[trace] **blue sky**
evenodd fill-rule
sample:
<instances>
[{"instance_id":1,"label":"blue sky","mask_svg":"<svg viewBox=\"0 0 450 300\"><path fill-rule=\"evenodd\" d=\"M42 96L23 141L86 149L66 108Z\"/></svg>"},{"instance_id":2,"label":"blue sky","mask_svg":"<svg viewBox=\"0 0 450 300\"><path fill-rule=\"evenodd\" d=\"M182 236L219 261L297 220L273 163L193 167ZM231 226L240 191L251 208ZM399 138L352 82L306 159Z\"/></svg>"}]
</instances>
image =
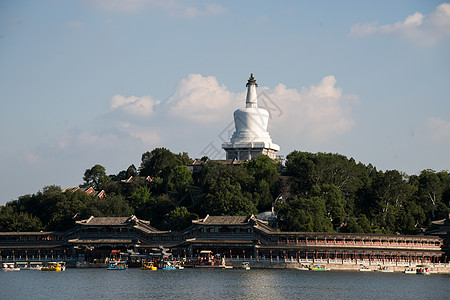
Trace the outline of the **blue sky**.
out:
<instances>
[{"instance_id":1,"label":"blue sky","mask_svg":"<svg viewBox=\"0 0 450 300\"><path fill-rule=\"evenodd\" d=\"M232 129L232 112L245 104L245 82L253 72L259 85L260 101L271 113L269 128L272 140L281 147L280 155L288 155L292 150L340 153L366 164L371 163L381 170L397 169L408 174L418 174L422 169L450 170L450 4L440 1L216 1L143 0L39 1L3 0L0 6L0 204L40 190L46 185L75 186L81 183L84 171L96 164L104 165L108 174L115 174L132 164L139 165L142 153L163 146L174 152L188 152L193 159L207 154L212 158L222 158L226 153L217 151Z\"/></svg>"}]
</instances>

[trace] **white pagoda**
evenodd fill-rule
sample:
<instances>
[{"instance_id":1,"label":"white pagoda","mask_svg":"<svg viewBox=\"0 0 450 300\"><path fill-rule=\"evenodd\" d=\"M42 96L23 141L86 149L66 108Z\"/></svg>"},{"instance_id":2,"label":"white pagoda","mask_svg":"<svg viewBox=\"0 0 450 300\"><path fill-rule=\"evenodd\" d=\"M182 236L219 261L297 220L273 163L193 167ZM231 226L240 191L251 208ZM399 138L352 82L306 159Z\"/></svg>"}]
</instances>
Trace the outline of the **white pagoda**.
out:
<instances>
[{"instance_id":1,"label":"white pagoda","mask_svg":"<svg viewBox=\"0 0 450 300\"><path fill-rule=\"evenodd\" d=\"M258 86L252 73L246 85L247 89L246 103L246 107L236 110L234 114L235 131L232 136L229 142L223 142L222 147L226 152L226 159L249 160L256 157L261 154L266 155L275 160L276 154L280 149L278 145L273 143L269 133L267 130L268 126L269 114L267 110L257 107L257 96L256 87Z\"/></svg>"}]
</instances>

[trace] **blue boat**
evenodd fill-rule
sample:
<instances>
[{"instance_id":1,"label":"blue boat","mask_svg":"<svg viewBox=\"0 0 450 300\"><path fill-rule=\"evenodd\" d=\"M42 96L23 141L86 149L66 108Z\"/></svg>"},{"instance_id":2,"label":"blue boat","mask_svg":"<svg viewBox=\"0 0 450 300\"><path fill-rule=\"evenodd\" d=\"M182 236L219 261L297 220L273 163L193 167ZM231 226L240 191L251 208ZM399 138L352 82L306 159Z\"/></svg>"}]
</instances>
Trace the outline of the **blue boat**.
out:
<instances>
[{"instance_id":1,"label":"blue boat","mask_svg":"<svg viewBox=\"0 0 450 300\"><path fill-rule=\"evenodd\" d=\"M170 262L164 262L164 267L163 265L162 270L177 270L176 266Z\"/></svg>"},{"instance_id":2,"label":"blue boat","mask_svg":"<svg viewBox=\"0 0 450 300\"><path fill-rule=\"evenodd\" d=\"M108 266L107 270L127 270L127 266L126 262L120 261L111 261Z\"/></svg>"}]
</instances>

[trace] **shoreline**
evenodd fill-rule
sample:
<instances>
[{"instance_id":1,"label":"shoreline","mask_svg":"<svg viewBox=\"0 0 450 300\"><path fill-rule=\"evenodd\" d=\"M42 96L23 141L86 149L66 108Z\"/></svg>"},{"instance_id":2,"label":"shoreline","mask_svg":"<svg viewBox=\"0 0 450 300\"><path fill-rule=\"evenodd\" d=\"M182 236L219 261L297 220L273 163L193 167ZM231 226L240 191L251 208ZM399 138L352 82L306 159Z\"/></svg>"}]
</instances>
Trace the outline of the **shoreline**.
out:
<instances>
[{"instance_id":1,"label":"shoreline","mask_svg":"<svg viewBox=\"0 0 450 300\"><path fill-rule=\"evenodd\" d=\"M450 264L426 264L404 265L397 265L378 263L359 263L355 264L341 263L329 263L320 261L290 262L277 262L249 260L251 269L294 269L303 270L304 266L315 265L324 265L328 271L359 271L363 266L374 272L378 272L382 268L388 268L390 272L401 273L407 269L418 269L426 265L433 273L442 274L450 274ZM239 268L242 261L227 261L227 265L231 265L235 268Z\"/></svg>"},{"instance_id":2,"label":"shoreline","mask_svg":"<svg viewBox=\"0 0 450 300\"><path fill-rule=\"evenodd\" d=\"M361 268L365 268L372 272L386 273L379 270L383 268L388 268L388 272L397 273L401 273L407 269L417 269L426 267L430 269L432 274L450 274L450 264L413 264L409 265L405 264L398 265L392 264L384 264L381 262L363 262L359 263L341 262L340 263L334 262L329 262L317 260L313 261L302 261L298 262L294 261L293 262L289 261L285 262L279 261L257 260L253 259L245 260L239 260L235 259L231 260L227 260L225 265L231 266L235 269L240 269L242 261L248 261L251 269L296 269L300 271L308 271L307 267L311 265L321 265L325 267L327 271L339 271L346 272L344 271L359 272ZM106 268L106 264L98 263L100 264L86 264L82 266L78 265L67 264L69 268ZM136 267L128 267L132 269Z\"/></svg>"}]
</instances>

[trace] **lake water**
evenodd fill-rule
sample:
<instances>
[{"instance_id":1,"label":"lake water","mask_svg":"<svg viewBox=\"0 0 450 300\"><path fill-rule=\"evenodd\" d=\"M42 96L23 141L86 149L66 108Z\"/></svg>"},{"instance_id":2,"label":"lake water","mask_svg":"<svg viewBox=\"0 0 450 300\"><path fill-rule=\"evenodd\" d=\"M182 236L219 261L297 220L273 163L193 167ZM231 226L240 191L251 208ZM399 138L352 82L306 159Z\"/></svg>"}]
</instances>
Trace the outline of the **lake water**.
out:
<instances>
[{"instance_id":1,"label":"lake water","mask_svg":"<svg viewBox=\"0 0 450 300\"><path fill-rule=\"evenodd\" d=\"M147 298L166 299L305 299L450 299L450 274L408 275L399 273L343 272L328 271L324 272L305 271L285 269L254 269L250 270L232 269L221 270L199 269L144 271L137 269L130 269L123 271L108 271L104 269L68 269L64 272L20 271L16 272L0 272L1 299L143 299Z\"/></svg>"}]
</instances>

